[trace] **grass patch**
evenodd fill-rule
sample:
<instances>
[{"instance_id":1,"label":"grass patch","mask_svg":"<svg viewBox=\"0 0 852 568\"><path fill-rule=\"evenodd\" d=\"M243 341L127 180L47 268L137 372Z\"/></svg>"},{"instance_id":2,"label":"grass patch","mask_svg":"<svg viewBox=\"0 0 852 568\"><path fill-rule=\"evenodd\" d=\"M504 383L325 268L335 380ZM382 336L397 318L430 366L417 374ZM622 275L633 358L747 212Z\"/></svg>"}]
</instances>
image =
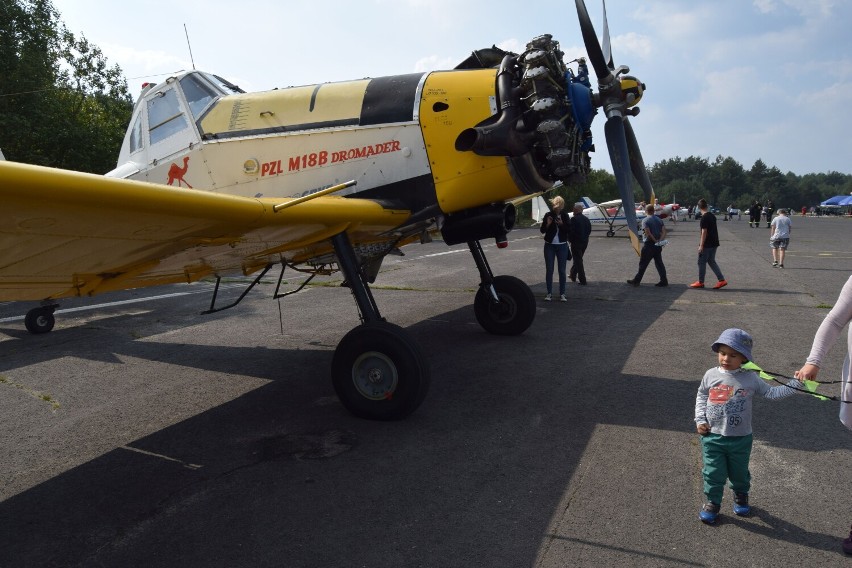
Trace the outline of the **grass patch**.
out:
<instances>
[{"instance_id":1,"label":"grass patch","mask_svg":"<svg viewBox=\"0 0 852 568\"><path fill-rule=\"evenodd\" d=\"M0 384L4 384L18 389L37 399L50 404L53 411L55 411L60 408L61 404L49 394L36 391L25 386L14 382L4 375L0 375Z\"/></svg>"}]
</instances>

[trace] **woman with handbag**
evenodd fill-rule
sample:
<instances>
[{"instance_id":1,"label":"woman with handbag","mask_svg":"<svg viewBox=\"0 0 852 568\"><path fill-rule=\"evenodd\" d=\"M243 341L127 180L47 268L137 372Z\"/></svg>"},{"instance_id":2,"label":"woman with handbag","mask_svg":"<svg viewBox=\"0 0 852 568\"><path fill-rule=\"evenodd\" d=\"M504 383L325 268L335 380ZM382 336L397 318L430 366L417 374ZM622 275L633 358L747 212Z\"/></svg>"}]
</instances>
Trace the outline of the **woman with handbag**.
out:
<instances>
[{"instance_id":1,"label":"woman with handbag","mask_svg":"<svg viewBox=\"0 0 852 568\"><path fill-rule=\"evenodd\" d=\"M564 200L560 195L551 199L552 210L544 215L541 225L540 230L544 235L544 253L546 272L546 283L547 293L544 301L552 301L553 272L555 263L558 271L560 300L567 303L566 293L566 262L571 259L571 255L568 244L570 227L569 218L564 209Z\"/></svg>"}]
</instances>

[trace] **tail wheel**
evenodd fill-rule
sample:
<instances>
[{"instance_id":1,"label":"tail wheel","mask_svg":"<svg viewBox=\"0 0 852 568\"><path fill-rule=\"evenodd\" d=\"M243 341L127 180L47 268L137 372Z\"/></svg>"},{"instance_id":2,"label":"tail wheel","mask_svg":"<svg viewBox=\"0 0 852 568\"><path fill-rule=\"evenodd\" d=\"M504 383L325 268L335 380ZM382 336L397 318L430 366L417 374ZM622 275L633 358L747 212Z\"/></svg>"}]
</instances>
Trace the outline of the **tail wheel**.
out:
<instances>
[{"instance_id":1,"label":"tail wheel","mask_svg":"<svg viewBox=\"0 0 852 568\"><path fill-rule=\"evenodd\" d=\"M376 420L398 420L406 417L419 407L426 395L430 381L428 363L411 337L401 327L382 321L364 323L347 333L337 346L332 363L332 379L335 390L342 404L354 415L362 418Z\"/></svg>"},{"instance_id":2,"label":"tail wheel","mask_svg":"<svg viewBox=\"0 0 852 568\"><path fill-rule=\"evenodd\" d=\"M532 292L528 285L516 277L503 275L492 278L492 284L499 299L499 303L493 302L489 293L486 288L480 287L474 301L474 309L477 321L487 332L498 335L517 335L525 331L533 322L536 311L536 303Z\"/></svg>"},{"instance_id":3,"label":"tail wheel","mask_svg":"<svg viewBox=\"0 0 852 568\"><path fill-rule=\"evenodd\" d=\"M53 328L55 324L55 318L53 314L53 309L47 308L33 308L26 313L25 320L25 326L28 331L33 334L41 334L50 332Z\"/></svg>"}]
</instances>

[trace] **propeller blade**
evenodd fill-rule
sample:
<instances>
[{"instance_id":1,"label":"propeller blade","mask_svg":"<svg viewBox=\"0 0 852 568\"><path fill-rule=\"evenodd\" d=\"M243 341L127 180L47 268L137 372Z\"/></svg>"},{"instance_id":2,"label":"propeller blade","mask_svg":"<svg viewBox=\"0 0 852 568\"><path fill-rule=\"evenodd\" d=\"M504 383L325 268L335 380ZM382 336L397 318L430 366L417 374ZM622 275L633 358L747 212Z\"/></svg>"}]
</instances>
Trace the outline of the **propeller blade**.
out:
<instances>
[{"instance_id":1,"label":"propeller blade","mask_svg":"<svg viewBox=\"0 0 852 568\"><path fill-rule=\"evenodd\" d=\"M603 0L603 29L602 52L605 61L610 70L614 70L615 68L612 56L611 44L606 11L605 0Z\"/></svg>"},{"instance_id":2,"label":"propeller blade","mask_svg":"<svg viewBox=\"0 0 852 568\"><path fill-rule=\"evenodd\" d=\"M614 116L606 120L605 127L605 136L622 203L622 207L634 250L639 254L638 237L638 228L634 200L630 163L623 119L619 116Z\"/></svg>"},{"instance_id":3,"label":"propeller blade","mask_svg":"<svg viewBox=\"0 0 852 568\"><path fill-rule=\"evenodd\" d=\"M643 191L645 199L647 203L655 203L656 199L650 179L647 172L635 134L628 118L624 118L624 128L628 150L631 170Z\"/></svg>"},{"instance_id":4,"label":"propeller blade","mask_svg":"<svg viewBox=\"0 0 852 568\"><path fill-rule=\"evenodd\" d=\"M586 49L590 60L599 82L603 82L607 83L610 81L611 73L603 53L590 18L585 5L584 0L575 0L581 31Z\"/></svg>"}]
</instances>

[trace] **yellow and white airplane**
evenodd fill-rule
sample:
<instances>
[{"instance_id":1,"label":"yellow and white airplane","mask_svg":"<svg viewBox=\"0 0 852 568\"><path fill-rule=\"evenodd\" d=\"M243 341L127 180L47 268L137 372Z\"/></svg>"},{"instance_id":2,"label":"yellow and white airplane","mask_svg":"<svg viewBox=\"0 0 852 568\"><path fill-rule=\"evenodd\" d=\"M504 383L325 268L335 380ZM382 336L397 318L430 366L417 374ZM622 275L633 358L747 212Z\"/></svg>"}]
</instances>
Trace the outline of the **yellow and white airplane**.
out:
<instances>
[{"instance_id":1,"label":"yellow and white airplane","mask_svg":"<svg viewBox=\"0 0 852 568\"><path fill-rule=\"evenodd\" d=\"M575 0L583 35L599 84L599 93L591 89L583 59L574 71L565 63L559 45L549 34L534 38L520 55L493 48L476 51L454 70L355 80L248 93L218 76L198 71L184 72L144 89L135 106L116 168L106 177L0 161L0 301L42 301L26 315L25 325L33 334L51 331L58 299L216 277L232 274L257 275L250 288L275 265L322 275L340 270L356 301L362 323L344 336L332 357L332 382L343 405L355 415L373 419L403 419L420 405L430 384L428 364L417 345L402 328L384 321L369 289L385 256L410 243L428 241L439 232L448 244L467 243L482 281L474 299L475 318L488 333L520 335L532 324L537 307L531 289L517 277L493 275L479 241L491 238L504 247L516 216L512 201L549 191L555 183L571 184L583 179L589 168L590 124L599 107L605 109L607 143L626 188L630 162L642 162L628 121L644 86L604 56L582 0ZM233 306L217 307L215 291L209 312Z\"/></svg>"}]
</instances>

